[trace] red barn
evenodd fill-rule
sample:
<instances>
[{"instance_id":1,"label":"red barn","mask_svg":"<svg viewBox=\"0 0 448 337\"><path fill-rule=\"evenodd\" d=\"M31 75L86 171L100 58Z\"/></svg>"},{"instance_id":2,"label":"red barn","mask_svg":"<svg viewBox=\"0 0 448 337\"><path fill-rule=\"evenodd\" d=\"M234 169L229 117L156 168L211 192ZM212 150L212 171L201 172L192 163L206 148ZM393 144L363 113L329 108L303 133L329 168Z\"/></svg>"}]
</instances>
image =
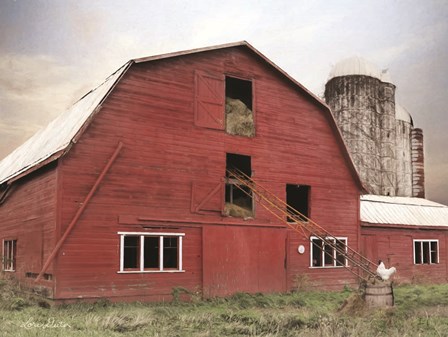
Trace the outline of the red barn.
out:
<instances>
[{"instance_id":1,"label":"red barn","mask_svg":"<svg viewBox=\"0 0 448 337\"><path fill-rule=\"evenodd\" d=\"M359 208L362 186L328 107L249 44L243 42L227 45L133 60L126 64L0 163L0 238L3 243L3 270L57 302L71 301L76 299L149 300L169 299L176 287L202 292L205 297L223 296L238 292L280 292L290 290L308 278L314 286L330 289L356 284L356 277L340 266L347 262L331 250L330 257L324 255L325 245L313 249L310 241L319 239L306 237L294 231L259 205L258 200L242 192L226 174L226 169L236 168L250 176L281 199L317 222L355 250L360 250Z\"/></svg>"}]
</instances>

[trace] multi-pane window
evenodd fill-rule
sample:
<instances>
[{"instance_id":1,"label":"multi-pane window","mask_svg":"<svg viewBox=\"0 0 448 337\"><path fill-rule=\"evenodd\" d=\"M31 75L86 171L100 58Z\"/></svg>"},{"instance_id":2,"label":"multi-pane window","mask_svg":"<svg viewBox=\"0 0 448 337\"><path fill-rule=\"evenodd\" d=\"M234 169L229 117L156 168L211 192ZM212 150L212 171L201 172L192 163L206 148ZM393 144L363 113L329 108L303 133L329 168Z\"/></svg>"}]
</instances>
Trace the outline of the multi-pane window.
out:
<instances>
[{"instance_id":1,"label":"multi-pane window","mask_svg":"<svg viewBox=\"0 0 448 337\"><path fill-rule=\"evenodd\" d=\"M120 238L120 272L164 272L183 271L182 266L182 245L184 233L143 233L119 232Z\"/></svg>"},{"instance_id":2,"label":"multi-pane window","mask_svg":"<svg viewBox=\"0 0 448 337\"><path fill-rule=\"evenodd\" d=\"M17 240L4 240L3 243L2 267L3 272L4 271L15 271L16 269L16 262L17 244Z\"/></svg>"},{"instance_id":3,"label":"multi-pane window","mask_svg":"<svg viewBox=\"0 0 448 337\"><path fill-rule=\"evenodd\" d=\"M347 265L347 261L344 255L346 253L347 245L347 238L327 238L323 240L319 238L315 237L310 237L311 244L311 248L310 250L311 254L310 259L311 267L334 267L345 266Z\"/></svg>"},{"instance_id":4,"label":"multi-pane window","mask_svg":"<svg viewBox=\"0 0 448 337\"><path fill-rule=\"evenodd\" d=\"M439 263L439 249L438 240L414 240L414 264L435 264Z\"/></svg>"}]
</instances>

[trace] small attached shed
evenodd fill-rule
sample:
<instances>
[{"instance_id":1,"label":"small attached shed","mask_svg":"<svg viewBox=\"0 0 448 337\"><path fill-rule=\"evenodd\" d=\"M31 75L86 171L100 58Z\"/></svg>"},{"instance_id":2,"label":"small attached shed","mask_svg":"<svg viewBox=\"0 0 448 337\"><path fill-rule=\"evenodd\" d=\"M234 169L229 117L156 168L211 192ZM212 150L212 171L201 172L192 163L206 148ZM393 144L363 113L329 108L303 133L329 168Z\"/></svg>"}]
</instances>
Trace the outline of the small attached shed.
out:
<instances>
[{"instance_id":1,"label":"small attached shed","mask_svg":"<svg viewBox=\"0 0 448 337\"><path fill-rule=\"evenodd\" d=\"M393 276L395 281L400 283L411 282L443 283L448 281L448 206L444 205L421 198L380 196L376 195L362 195L361 200L361 237L364 256L374 261L383 260L388 267L393 266L397 267L397 274Z\"/></svg>"},{"instance_id":2,"label":"small attached shed","mask_svg":"<svg viewBox=\"0 0 448 337\"><path fill-rule=\"evenodd\" d=\"M312 248L311 241L317 238L301 236L276 219L253 198L240 191L226 173L227 169L237 168L254 179L283 200L329 230L355 250L360 250L359 201L362 185L329 108L316 97L246 42L232 44L132 60L126 64L0 163L1 204L0 209L0 236L3 246L3 271L58 302L99 299L152 301L170 299L175 288L180 287L207 297L224 296L237 292L280 292L294 289L297 280L309 279L312 286L329 289L356 284L357 278L342 267L347 261L322 242L320 247Z\"/></svg>"}]
</instances>

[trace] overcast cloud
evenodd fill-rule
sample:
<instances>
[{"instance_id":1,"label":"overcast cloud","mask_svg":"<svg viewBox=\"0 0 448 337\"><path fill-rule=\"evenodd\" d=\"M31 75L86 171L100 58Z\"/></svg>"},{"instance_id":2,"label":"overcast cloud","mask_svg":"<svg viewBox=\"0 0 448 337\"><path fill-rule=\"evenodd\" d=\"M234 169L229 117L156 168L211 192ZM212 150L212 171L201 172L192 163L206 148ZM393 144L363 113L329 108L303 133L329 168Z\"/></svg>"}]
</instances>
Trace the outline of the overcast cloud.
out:
<instances>
[{"instance_id":1,"label":"overcast cloud","mask_svg":"<svg viewBox=\"0 0 448 337\"><path fill-rule=\"evenodd\" d=\"M425 0L395 1L391 0L289 1L232 0L228 1L181 1L169 0L133 1L103 0L99 1L81 0L73 1L51 0L1 0L0 5L0 152L1 159L129 59L134 58L237 41L246 40L314 93L321 95L332 64L346 57L357 55L364 57L382 69L388 68L393 82L397 87L397 99L412 115L416 126L424 129L425 142L427 197L433 200L448 204L448 158L446 149L448 142L448 124L446 116L448 77L448 1Z\"/></svg>"}]
</instances>

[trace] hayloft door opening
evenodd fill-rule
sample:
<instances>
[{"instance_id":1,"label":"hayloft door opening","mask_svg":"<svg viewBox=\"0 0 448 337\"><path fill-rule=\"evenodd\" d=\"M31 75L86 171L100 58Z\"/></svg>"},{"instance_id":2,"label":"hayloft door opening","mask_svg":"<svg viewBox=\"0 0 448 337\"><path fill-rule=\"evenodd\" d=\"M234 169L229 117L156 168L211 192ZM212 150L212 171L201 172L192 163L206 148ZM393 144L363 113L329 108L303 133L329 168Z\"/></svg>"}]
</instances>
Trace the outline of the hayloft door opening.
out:
<instances>
[{"instance_id":1,"label":"hayloft door opening","mask_svg":"<svg viewBox=\"0 0 448 337\"><path fill-rule=\"evenodd\" d=\"M305 185L287 184L286 187L286 204L299 212L304 216L296 215L303 221L307 221L307 218L309 218L309 196L310 186ZM291 217L287 217L287 222L295 222Z\"/></svg>"},{"instance_id":2,"label":"hayloft door opening","mask_svg":"<svg viewBox=\"0 0 448 337\"><path fill-rule=\"evenodd\" d=\"M253 203L252 192L248 187L239 185L239 183L234 179L229 177L228 171L234 170L239 171L248 176L251 177L252 172L251 165L251 156L228 153L226 155L226 177L225 202L224 215L245 218L253 217Z\"/></svg>"},{"instance_id":3,"label":"hayloft door opening","mask_svg":"<svg viewBox=\"0 0 448 337\"><path fill-rule=\"evenodd\" d=\"M253 137L255 134L253 111L253 106L252 83L251 81L230 77L225 77L225 120L226 118L225 126L226 132L230 134L248 137Z\"/></svg>"}]
</instances>

